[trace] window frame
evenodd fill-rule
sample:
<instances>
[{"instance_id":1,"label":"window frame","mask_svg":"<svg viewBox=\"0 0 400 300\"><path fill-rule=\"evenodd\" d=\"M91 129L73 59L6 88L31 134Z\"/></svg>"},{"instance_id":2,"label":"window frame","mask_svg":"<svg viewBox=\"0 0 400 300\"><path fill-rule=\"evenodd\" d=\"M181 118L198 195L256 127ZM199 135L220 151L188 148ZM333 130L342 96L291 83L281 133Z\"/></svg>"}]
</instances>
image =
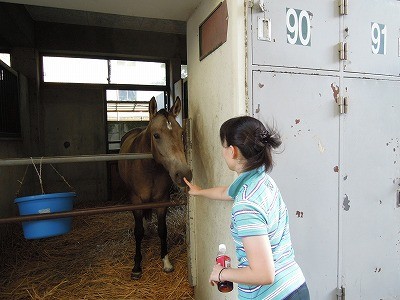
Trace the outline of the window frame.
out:
<instances>
[{"instance_id":1,"label":"window frame","mask_svg":"<svg viewBox=\"0 0 400 300\"><path fill-rule=\"evenodd\" d=\"M158 89L162 88L164 91L164 87L168 87L169 79L170 78L168 60L156 59L147 59L134 57L124 56L108 56L87 55L71 54L61 53L45 52L41 52L39 58L39 62L40 82L43 84L55 85L59 84L78 85L93 85L108 86L108 87L117 85L120 86L127 86L125 87L136 86L142 87L146 89L150 88L153 89L157 88ZM122 84L110 83L110 69L108 71L108 83L82 83L60 82L48 82L44 81L44 75L43 58L44 56L49 57L79 58L86 59L103 59L108 61L112 60L131 61L146 62L161 63L165 63L166 79L166 85L153 85L131 84ZM108 62L108 68L110 68L110 65Z\"/></svg>"},{"instance_id":2,"label":"window frame","mask_svg":"<svg viewBox=\"0 0 400 300\"><path fill-rule=\"evenodd\" d=\"M0 61L0 66L5 69L5 71L9 72L16 77L16 83L15 83L17 91L16 92L16 97L15 102L17 103L10 103L17 106L16 111L17 118L14 120L15 122L14 128L15 128L14 132L0 132L0 140L18 140L22 138L22 129L21 118L20 89L19 74L5 63L1 59Z\"/></svg>"}]
</instances>

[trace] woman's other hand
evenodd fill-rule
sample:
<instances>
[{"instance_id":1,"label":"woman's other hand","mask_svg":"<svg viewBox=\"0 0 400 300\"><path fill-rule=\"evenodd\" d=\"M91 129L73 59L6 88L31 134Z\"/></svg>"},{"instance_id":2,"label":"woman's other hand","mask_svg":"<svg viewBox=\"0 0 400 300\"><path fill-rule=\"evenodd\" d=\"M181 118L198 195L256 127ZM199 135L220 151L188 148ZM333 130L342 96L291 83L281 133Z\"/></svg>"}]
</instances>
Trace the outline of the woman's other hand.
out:
<instances>
[{"instance_id":1,"label":"woman's other hand","mask_svg":"<svg viewBox=\"0 0 400 300\"><path fill-rule=\"evenodd\" d=\"M219 264L215 264L217 265L214 265L213 269L210 275L209 280L210 284L213 286L219 282L219 277L220 271L224 268Z\"/></svg>"}]
</instances>

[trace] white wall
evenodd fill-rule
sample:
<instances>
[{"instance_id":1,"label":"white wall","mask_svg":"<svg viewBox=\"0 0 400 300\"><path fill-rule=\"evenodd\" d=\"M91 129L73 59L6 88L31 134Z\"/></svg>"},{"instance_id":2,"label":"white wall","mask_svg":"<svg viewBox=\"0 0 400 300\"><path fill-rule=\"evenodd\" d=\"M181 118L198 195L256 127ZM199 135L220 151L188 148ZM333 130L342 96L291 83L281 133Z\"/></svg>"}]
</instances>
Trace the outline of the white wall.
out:
<instances>
[{"instance_id":1,"label":"white wall","mask_svg":"<svg viewBox=\"0 0 400 300\"><path fill-rule=\"evenodd\" d=\"M189 105L189 116L192 120L192 163L194 183L203 187L209 187L217 185L229 185L236 175L228 169L222 157L219 136L220 125L226 120L232 117L246 114L245 77L245 22L244 18L245 0L227 0L229 20L227 42L203 60L199 61L199 26L221 1L215 0L204 0L190 18L187 25ZM235 252L229 229L230 221L231 202L216 201L198 197L190 200L190 208L192 220L191 248L192 261L195 261L192 275L194 279L196 300L209 299L237 299L237 289L228 294L222 294L208 283L209 275L212 269L219 243L227 243L228 252L234 259L234 265L236 267Z\"/></svg>"}]
</instances>

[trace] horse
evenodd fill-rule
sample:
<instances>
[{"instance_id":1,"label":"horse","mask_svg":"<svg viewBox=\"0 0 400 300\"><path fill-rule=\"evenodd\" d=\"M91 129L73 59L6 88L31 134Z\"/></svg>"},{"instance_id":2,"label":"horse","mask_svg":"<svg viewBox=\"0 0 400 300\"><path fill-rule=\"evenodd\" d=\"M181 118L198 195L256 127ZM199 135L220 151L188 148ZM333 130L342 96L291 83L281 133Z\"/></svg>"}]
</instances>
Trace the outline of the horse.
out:
<instances>
[{"instance_id":1,"label":"horse","mask_svg":"<svg viewBox=\"0 0 400 300\"><path fill-rule=\"evenodd\" d=\"M181 108L181 101L178 96L169 110L163 109L157 111L157 102L153 96L149 103L149 124L143 128L136 128L126 133L121 140L120 153L152 153L153 159L119 160L118 167L120 176L128 191L128 195L132 204L137 204L169 201L171 188L174 182L179 187L185 187L184 177L191 181L192 173L186 161L183 140L183 129L176 120ZM134 260L134 265L131 275L131 279L140 279L142 272L141 262L142 264L141 243L144 235L143 218L150 219L153 211L149 210L137 210L133 211L135 223L134 232L136 246ZM161 258L163 262L163 270L168 273L173 271L174 269L168 258L166 217L167 207L157 209L158 233L161 244Z\"/></svg>"}]
</instances>

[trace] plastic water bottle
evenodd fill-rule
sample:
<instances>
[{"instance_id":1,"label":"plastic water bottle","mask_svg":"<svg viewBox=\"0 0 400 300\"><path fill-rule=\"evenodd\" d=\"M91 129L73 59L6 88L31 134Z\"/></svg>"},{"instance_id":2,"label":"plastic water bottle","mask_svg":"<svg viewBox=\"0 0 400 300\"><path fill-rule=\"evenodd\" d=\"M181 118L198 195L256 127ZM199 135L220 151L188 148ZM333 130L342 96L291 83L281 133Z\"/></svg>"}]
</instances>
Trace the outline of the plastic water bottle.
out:
<instances>
[{"instance_id":1,"label":"plastic water bottle","mask_svg":"<svg viewBox=\"0 0 400 300\"><path fill-rule=\"evenodd\" d=\"M218 253L216 259L216 263L221 265L222 267L226 268L230 268L231 266L231 258L227 255L226 254L226 245L224 244L220 244L219 246ZM220 292L225 293L229 292L233 290L233 283L230 281L222 281L217 283L218 289Z\"/></svg>"}]
</instances>

